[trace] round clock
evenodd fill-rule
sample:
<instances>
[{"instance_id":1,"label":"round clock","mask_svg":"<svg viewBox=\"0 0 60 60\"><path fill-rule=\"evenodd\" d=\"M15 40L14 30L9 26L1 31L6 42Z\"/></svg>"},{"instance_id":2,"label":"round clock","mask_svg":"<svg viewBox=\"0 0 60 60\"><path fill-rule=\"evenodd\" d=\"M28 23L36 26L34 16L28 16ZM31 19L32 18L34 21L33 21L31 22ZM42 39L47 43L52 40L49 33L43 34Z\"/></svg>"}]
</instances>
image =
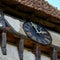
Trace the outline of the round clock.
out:
<instances>
[{"instance_id":1,"label":"round clock","mask_svg":"<svg viewBox=\"0 0 60 60\"><path fill-rule=\"evenodd\" d=\"M37 42L43 44L51 44L52 40L52 39L48 31L43 27L39 25L35 24L31 22L24 22L23 28L28 37Z\"/></svg>"}]
</instances>

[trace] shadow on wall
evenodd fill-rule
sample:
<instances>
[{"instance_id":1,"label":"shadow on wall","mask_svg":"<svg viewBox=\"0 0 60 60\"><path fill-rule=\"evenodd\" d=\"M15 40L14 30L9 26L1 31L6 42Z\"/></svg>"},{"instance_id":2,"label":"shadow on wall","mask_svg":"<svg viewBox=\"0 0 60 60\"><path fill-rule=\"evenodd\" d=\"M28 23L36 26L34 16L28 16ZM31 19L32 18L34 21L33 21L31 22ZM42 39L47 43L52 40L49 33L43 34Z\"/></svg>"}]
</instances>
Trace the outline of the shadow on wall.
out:
<instances>
[{"instance_id":1,"label":"shadow on wall","mask_svg":"<svg viewBox=\"0 0 60 60\"><path fill-rule=\"evenodd\" d=\"M0 60L19 60L19 58L18 51L16 46L14 46L7 44L7 55L5 56L6 55L2 55L1 48L0 49ZM35 55L31 52L25 49L24 50L24 60L35 60ZM41 55L41 60L49 60L51 59L43 55Z\"/></svg>"},{"instance_id":2,"label":"shadow on wall","mask_svg":"<svg viewBox=\"0 0 60 60\"><path fill-rule=\"evenodd\" d=\"M52 38L52 44L60 47L60 34L50 31L48 32L51 34Z\"/></svg>"}]
</instances>

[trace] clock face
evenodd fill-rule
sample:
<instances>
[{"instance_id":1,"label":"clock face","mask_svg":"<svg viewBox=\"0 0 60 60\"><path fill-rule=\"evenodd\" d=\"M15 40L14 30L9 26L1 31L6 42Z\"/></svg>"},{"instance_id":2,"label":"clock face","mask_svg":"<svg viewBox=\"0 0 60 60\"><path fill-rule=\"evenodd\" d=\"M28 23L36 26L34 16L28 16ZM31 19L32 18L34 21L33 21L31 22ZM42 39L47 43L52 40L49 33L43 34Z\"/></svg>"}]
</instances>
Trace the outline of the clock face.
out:
<instances>
[{"instance_id":1,"label":"clock face","mask_svg":"<svg viewBox=\"0 0 60 60\"><path fill-rule=\"evenodd\" d=\"M39 25L35 24L33 24L33 26L31 22L24 22L23 28L28 37L35 41L40 43L43 44L51 44L52 40L52 39L48 31L44 28Z\"/></svg>"}]
</instances>

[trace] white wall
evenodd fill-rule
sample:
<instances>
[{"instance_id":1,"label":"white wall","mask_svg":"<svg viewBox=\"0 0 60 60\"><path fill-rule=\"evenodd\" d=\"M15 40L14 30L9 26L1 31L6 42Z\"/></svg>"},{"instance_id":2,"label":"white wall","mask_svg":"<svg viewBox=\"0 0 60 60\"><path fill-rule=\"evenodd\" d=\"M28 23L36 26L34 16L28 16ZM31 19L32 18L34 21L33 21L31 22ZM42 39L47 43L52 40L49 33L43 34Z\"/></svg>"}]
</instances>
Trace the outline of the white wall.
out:
<instances>
[{"instance_id":1,"label":"white wall","mask_svg":"<svg viewBox=\"0 0 60 60\"><path fill-rule=\"evenodd\" d=\"M49 31L50 35L51 33L52 39L52 44L60 47L60 34L57 33L52 31Z\"/></svg>"},{"instance_id":2,"label":"white wall","mask_svg":"<svg viewBox=\"0 0 60 60\"><path fill-rule=\"evenodd\" d=\"M5 56L6 55L2 55L1 48L0 49L0 60L19 60L19 56L18 53L17 48L18 47L7 44L7 55ZM24 50L24 60L35 60L35 55L31 52L25 49ZM49 58L43 55L41 57L42 60L51 60Z\"/></svg>"}]
</instances>

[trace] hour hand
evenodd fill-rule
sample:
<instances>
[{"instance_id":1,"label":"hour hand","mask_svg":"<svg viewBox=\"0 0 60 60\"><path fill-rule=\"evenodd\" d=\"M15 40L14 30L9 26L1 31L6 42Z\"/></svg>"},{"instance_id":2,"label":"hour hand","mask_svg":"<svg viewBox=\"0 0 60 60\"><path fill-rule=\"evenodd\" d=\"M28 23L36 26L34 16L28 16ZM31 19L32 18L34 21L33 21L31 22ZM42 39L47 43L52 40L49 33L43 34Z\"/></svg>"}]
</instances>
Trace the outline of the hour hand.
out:
<instances>
[{"instance_id":1,"label":"hour hand","mask_svg":"<svg viewBox=\"0 0 60 60\"><path fill-rule=\"evenodd\" d=\"M38 31L37 29L37 33L40 34L46 34L46 32L44 31Z\"/></svg>"}]
</instances>

